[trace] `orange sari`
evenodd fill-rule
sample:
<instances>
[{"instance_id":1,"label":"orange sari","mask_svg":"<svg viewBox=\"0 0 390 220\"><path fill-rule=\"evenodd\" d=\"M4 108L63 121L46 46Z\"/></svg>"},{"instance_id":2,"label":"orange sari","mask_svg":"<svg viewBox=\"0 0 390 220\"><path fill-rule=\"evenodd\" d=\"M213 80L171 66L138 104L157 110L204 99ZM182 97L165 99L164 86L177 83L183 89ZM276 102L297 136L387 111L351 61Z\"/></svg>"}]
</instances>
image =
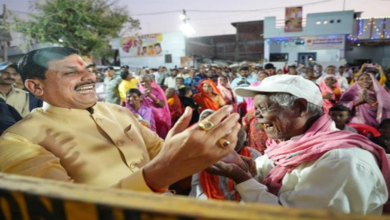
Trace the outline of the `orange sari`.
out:
<instances>
[{"instance_id":1,"label":"orange sari","mask_svg":"<svg viewBox=\"0 0 390 220\"><path fill-rule=\"evenodd\" d=\"M222 107L218 101L217 100L217 99L221 99L223 100L222 96L219 90L213 81L209 79L202 81L199 85L199 92L194 95L193 97L194 101L198 104L199 108L198 110L199 112L200 113L206 109L210 109L215 111ZM212 88L212 94L214 94L214 96L207 93L203 90L203 84L205 83L209 84Z\"/></svg>"},{"instance_id":2,"label":"orange sari","mask_svg":"<svg viewBox=\"0 0 390 220\"><path fill-rule=\"evenodd\" d=\"M184 112L185 109L183 105L180 100L176 91L174 91L172 97L168 99L167 100L168 105L169 107L171 118L172 126L173 126Z\"/></svg>"},{"instance_id":3,"label":"orange sari","mask_svg":"<svg viewBox=\"0 0 390 220\"><path fill-rule=\"evenodd\" d=\"M220 178L225 178L215 175L211 175L204 171L203 170L200 174L200 184L205 194L209 199L226 200L223 190L221 189L219 185ZM240 155L252 158L252 155L249 149L249 147L243 147L240 152ZM227 193L233 192L235 189L234 188L235 184L233 180L229 179L228 180ZM239 193L235 190L234 198L235 201L240 201L241 197Z\"/></svg>"}]
</instances>

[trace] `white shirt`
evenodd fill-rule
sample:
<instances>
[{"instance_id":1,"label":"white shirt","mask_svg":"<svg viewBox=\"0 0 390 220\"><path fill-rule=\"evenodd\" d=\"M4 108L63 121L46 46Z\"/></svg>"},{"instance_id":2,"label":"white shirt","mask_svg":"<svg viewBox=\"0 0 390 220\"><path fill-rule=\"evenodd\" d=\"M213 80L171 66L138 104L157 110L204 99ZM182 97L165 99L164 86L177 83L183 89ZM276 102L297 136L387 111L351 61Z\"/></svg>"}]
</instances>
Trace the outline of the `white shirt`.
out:
<instances>
[{"instance_id":1,"label":"white shirt","mask_svg":"<svg viewBox=\"0 0 390 220\"><path fill-rule=\"evenodd\" d=\"M169 76L165 78L164 85L168 87L169 88L176 88L176 77Z\"/></svg>"},{"instance_id":2,"label":"white shirt","mask_svg":"<svg viewBox=\"0 0 390 220\"><path fill-rule=\"evenodd\" d=\"M237 191L241 194L243 201L264 203L289 207L326 209L326 210L346 213L367 214L382 214L383 204L388 200L388 194L385 181L374 156L370 152L356 147L331 150L315 161L303 163L291 172L286 174L282 181L282 186L279 192L278 196L269 193L266 186L260 183L253 178L241 183L236 186ZM263 180L274 166L274 162L265 155L255 160L258 173L258 179Z\"/></svg>"},{"instance_id":3,"label":"white shirt","mask_svg":"<svg viewBox=\"0 0 390 220\"><path fill-rule=\"evenodd\" d=\"M156 72L153 72L154 78L156 82L159 82L160 73L158 71L154 71Z\"/></svg>"},{"instance_id":4,"label":"white shirt","mask_svg":"<svg viewBox=\"0 0 390 220\"><path fill-rule=\"evenodd\" d=\"M315 71L314 74L316 77L323 76L327 75L328 74L324 71L321 72Z\"/></svg>"}]
</instances>

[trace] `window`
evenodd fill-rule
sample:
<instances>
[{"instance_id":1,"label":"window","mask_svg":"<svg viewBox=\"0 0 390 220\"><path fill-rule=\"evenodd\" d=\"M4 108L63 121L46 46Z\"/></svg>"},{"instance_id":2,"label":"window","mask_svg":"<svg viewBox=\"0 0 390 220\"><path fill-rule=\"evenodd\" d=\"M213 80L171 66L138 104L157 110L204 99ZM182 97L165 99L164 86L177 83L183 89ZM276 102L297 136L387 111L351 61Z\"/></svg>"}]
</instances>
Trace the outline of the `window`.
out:
<instances>
[{"instance_id":1,"label":"window","mask_svg":"<svg viewBox=\"0 0 390 220\"><path fill-rule=\"evenodd\" d=\"M270 56L270 62L284 62L288 61L288 53L271 53Z\"/></svg>"},{"instance_id":2,"label":"window","mask_svg":"<svg viewBox=\"0 0 390 220\"><path fill-rule=\"evenodd\" d=\"M165 57L165 63L172 63L172 55L170 54L166 54Z\"/></svg>"}]
</instances>

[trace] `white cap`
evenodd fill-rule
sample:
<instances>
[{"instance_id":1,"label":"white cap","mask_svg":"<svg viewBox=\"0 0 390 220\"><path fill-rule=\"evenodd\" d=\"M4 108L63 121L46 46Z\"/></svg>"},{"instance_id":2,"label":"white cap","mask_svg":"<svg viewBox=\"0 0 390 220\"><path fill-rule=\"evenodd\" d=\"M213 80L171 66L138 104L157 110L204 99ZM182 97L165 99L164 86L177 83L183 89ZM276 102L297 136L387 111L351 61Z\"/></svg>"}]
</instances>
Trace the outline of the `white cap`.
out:
<instances>
[{"instance_id":1,"label":"white cap","mask_svg":"<svg viewBox=\"0 0 390 220\"><path fill-rule=\"evenodd\" d=\"M233 91L239 96L246 97L253 97L259 93L288 93L298 97L306 100L311 103L321 107L323 106L323 99L319 87L315 83L300 76L292 75L277 75L265 78L259 86L251 87L245 87L237 88Z\"/></svg>"}]
</instances>

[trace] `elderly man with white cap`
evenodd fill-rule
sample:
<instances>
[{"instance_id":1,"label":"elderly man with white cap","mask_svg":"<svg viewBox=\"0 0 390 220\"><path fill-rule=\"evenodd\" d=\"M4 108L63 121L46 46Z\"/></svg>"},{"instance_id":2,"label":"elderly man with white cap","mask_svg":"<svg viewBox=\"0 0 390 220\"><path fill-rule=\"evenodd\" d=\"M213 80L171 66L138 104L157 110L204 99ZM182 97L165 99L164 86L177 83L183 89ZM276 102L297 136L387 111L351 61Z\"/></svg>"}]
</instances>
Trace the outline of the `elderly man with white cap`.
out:
<instances>
[{"instance_id":1,"label":"elderly man with white cap","mask_svg":"<svg viewBox=\"0 0 390 220\"><path fill-rule=\"evenodd\" d=\"M365 137L345 131L339 131L330 117L324 114L322 108L322 97L319 89L314 83L299 76L285 75L267 77L258 87L236 88L236 94L245 97L253 97L258 119L263 125L268 137L267 148L265 155L257 159L252 166L257 172L256 179L235 164L221 161L208 168L208 172L228 177L236 182L236 188L245 202L255 202L286 206L286 207L317 208L347 213L374 214L382 214L382 212L389 212L388 194L390 181L390 165L383 148L372 143Z\"/></svg>"}]
</instances>

